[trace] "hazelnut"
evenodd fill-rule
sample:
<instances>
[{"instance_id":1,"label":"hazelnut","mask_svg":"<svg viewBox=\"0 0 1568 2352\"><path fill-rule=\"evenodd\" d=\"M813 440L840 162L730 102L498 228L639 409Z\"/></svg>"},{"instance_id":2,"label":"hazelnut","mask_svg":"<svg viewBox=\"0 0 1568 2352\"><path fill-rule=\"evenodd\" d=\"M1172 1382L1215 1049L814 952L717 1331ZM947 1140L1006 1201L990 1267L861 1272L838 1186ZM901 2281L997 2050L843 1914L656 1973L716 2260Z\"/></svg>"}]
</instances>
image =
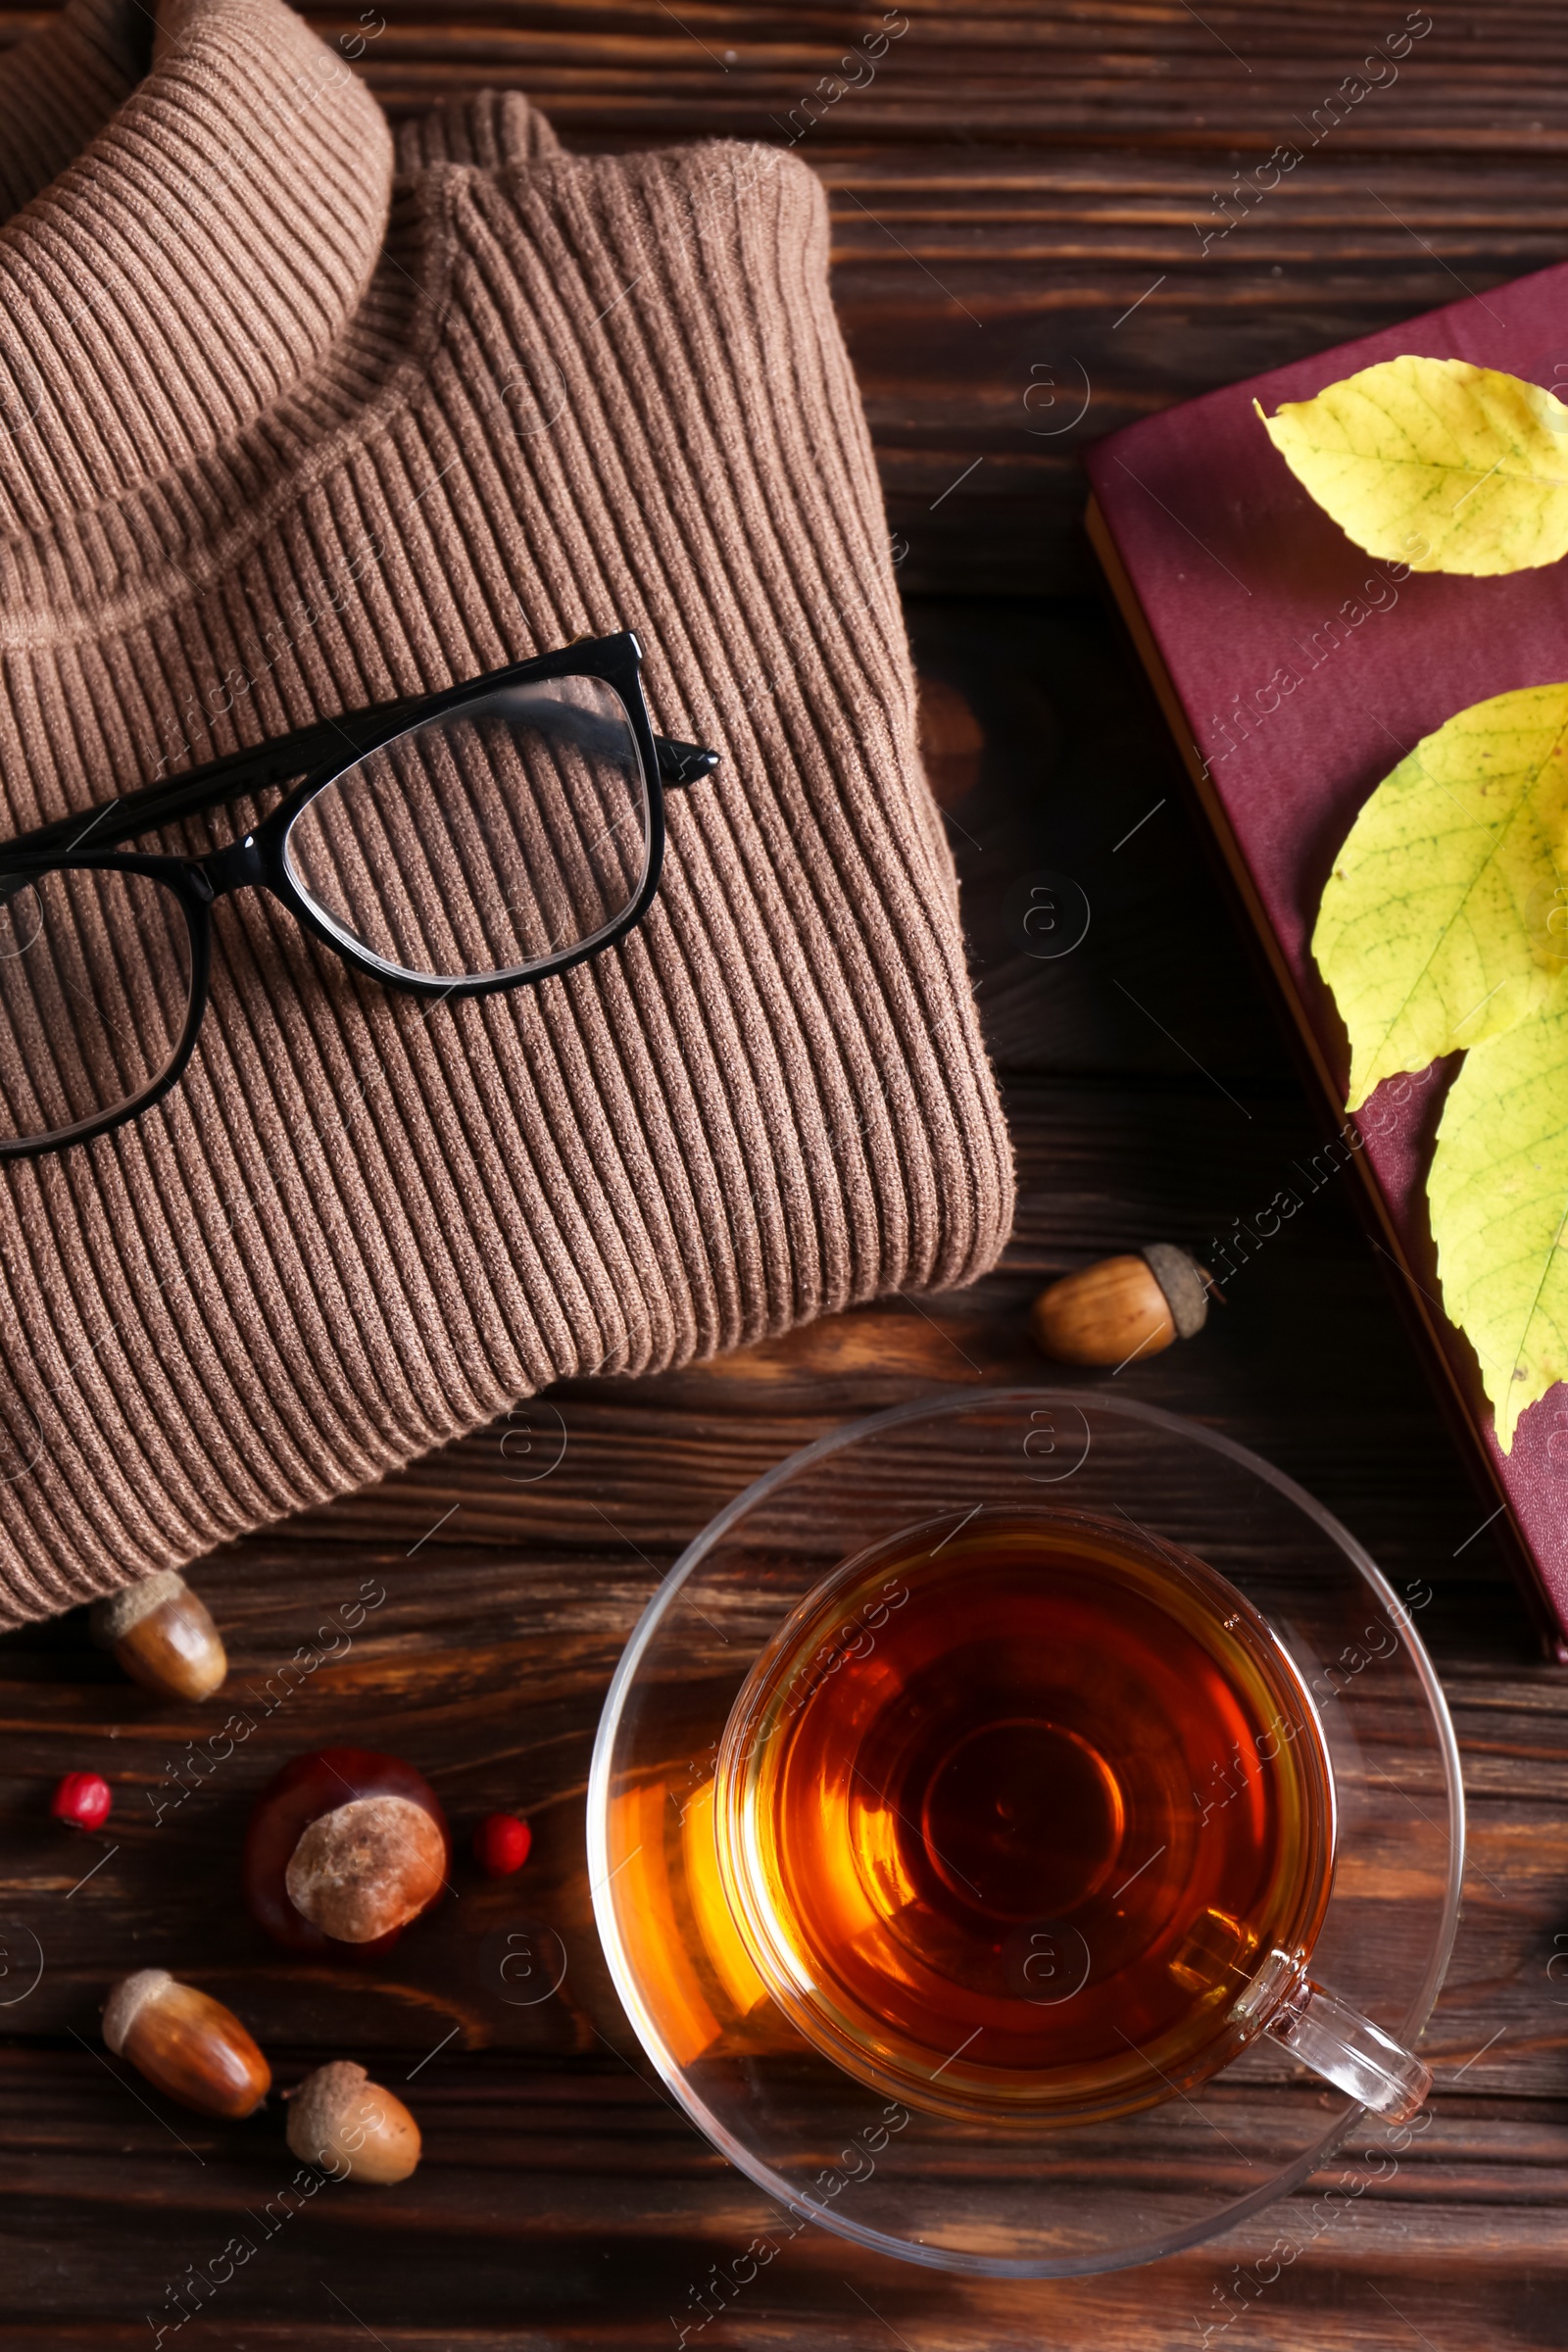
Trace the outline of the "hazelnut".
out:
<instances>
[{"instance_id":1,"label":"hazelnut","mask_svg":"<svg viewBox=\"0 0 1568 2352\"><path fill-rule=\"evenodd\" d=\"M196 1987L176 1981L164 1969L144 1969L122 1979L113 1988L103 2011L103 2039L113 2053L124 2056L151 2083L181 2104L210 2115L231 2118L248 2117L266 2096L270 2085L270 2069L253 2037L226 2007Z\"/></svg>"},{"instance_id":2,"label":"hazelnut","mask_svg":"<svg viewBox=\"0 0 1568 2352\"><path fill-rule=\"evenodd\" d=\"M393 2094L369 2081L363 2066L340 2060L314 2071L289 2098L286 2132L289 2149L303 2161L314 2163L338 2179L351 2178L371 2183L390 2184L406 2180L415 2171L421 2153L420 2132L411 2114Z\"/></svg>"},{"instance_id":3,"label":"hazelnut","mask_svg":"<svg viewBox=\"0 0 1568 2352\"><path fill-rule=\"evenodd\" d=\"M111 1649L130 1679L161 1695L202 1700L220 1688L227 1673L227 1655L209 1611L176 1572L168 1571L151 1576L95 1603L88 1620L92 1637L100 1646Z\"/></svg>"},{"instance_id":4,"label":"hazelnut","mask_svg":"<svg viewBox=\"0 0 1568 2352\"><path fill-rule=\"evenodd\" d=\"M1030 1318L1032 1333L1045 1353L1061 1362L1118 1366L1133 1357L1152 1356L1179 1338L1193 1337L1206 1319L1210 1297L1219 1297L1210 1275L1184 1250L1171 1244L1147 1244L1138 1253L1110 1257L1052 1285L1035 1299Z\"/></svg>"},{"instance_id":5,"label":"hazelnut","mask_svg":"<svg viewBox=\"0 0 1568 2352\"><path fill-rule=\"evenodd\" d=\"M440 1803L422 1775L399 1758L358 1748L334 1748L292 1759L260 1794L247 1831L242 1869L246 1901L253 1917L275 1940L295 1950L326 1954L352 1949L359 1956L386 1948L408 1924L436 1901L451 1872L451 1842Z\"/></svg>"}]
</instances>

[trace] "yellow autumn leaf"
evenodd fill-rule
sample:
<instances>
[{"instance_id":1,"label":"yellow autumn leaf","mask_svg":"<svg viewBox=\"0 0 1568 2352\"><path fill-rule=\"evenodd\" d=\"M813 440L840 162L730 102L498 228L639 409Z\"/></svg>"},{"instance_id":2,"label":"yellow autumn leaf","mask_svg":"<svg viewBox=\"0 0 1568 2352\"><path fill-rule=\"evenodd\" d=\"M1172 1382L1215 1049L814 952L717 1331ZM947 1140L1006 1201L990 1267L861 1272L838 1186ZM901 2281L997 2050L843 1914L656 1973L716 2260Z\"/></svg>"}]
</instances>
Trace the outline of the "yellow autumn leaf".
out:
<instances>
[{"instance_id":1,"label":"yellow autumn leaf","mask_svg":"<svg viewBox=\"0 0 1568 2352\"><path fill-rule=\"evenodd\" d=\"M1469 1336L1477 1353L1502 1449L1509 1453L1519 1416L1568 1371L1568 1008L1559 1004L1467 1054L1446 1103L1428 1187L1446 1311Z\"/></svg>"},{"instance_id":2,"label":"yellow autumn leaf","mask_svg":"<svg viewBox=\"0 0 1568 2352\"><path fill-rule=\"evenodd\" d=\"M1568 991L1568 683L1504 693L1461 711L1420 742L1375 790L1344 845L1324 893L1311 947L1350 1036L1352 1063L1348 1107L1357 1107L1383 1079L1502 1033Z\"/></svg>"},{"instance_id":3,"label":"yellow autumn leaf","mask_svg":"<svg viewBox=\"0 0 1568 2352\"><path fill-rule=\"evenodd\" d=\"M1493 575L1554 563L1568 551L1568 409L1549 392L1509 375L1458 361L1403 356L1358 371L1306 402L1284 404L1272 419L1253 402L1271 439L1303 486L1358 547L1377 557L1409 564L1413 570Z\"/></svg>"}]
</instances>

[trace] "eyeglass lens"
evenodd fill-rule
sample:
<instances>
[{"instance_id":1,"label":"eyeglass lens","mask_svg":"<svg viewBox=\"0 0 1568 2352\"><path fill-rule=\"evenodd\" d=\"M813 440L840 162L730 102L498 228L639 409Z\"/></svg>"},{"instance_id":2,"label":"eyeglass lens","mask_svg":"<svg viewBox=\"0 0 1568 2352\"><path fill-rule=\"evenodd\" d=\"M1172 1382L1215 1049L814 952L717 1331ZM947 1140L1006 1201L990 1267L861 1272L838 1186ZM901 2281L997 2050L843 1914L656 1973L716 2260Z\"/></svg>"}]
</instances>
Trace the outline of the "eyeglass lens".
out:
<instances>
[{"instance_id":1,"label":"eyeglass lens","mask_svg":"<svg viewBox=\"0 0 1568 2352\"><path fill-rule=\"evenodd\" d=\"M344 941L393 973L431 980L521 976L604 935L634 905L647 875L651 844L650 795L631 723L616 691L596 677L575 676L503 689L455 714L416 726L325 785L293 819L284 848L289 876L318 916Z\"/></svg>"},{"instance_id":2,"label":"eyeglass lens","mask_svg":"<svg viewBox=\"0 0 1568 2352\"><path fill-rule=\"evenodd\" d=\"M158 1084L178 1050L189 1012L192 981L191 940L184 908L172 890L151 877L123 870L62 867L23 884L0 884L0 1141L46 1141L138 1101Z\"/></svg>"}]
</instances>

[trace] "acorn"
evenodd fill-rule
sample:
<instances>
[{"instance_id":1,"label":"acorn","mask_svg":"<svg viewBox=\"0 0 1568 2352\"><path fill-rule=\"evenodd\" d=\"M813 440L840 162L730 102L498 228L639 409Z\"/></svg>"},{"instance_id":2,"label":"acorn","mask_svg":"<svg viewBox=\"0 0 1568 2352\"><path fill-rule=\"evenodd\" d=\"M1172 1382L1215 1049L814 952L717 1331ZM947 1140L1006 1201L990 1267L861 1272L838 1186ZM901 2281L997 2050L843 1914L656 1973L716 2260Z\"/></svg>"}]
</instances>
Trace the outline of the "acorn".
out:
<instances>
[{"instance_id":1,"label":"acorn","mask_svg":"<svg viewBox=\"0 0 1568 2352\"><path fill-rule=\"evenodd\" d=\"M375 2184L393 2184L410 2177L420 2159L421 2139L417 2125L399 2099L368 2079L363 2066L340 2060L315 2070L289 2098L286 2132L289 2149L303 2161L313 2163L339 2180L350 2178Z\"/></svg>"},{"instance_id":2,"label":"acorn","mask_svg":"<svg viewBox=\"0 0 1568 2352\"><path fill-rule=\"evenodd\" d=\"M934 797L945 809L964 798L979 778L985 747L984 731L966 697L949 682L918 674L917 734L922 762Z\"/></svg>"},{"instance_id":3,"label":"acorn","mask_svg":"<svg viewBox=\"0 0 1568 2352\"><path fill-rule=\"evenodd\" d=\"M198 1700L213 1694L226 1678L227 1660L223 1643L204 1603L175 1571L164 1571L125 1588L93 1605L89 1619L90 1634L99 1646L111 1649L129 1678L160 1695Z\"/></svg>"},{"instance_id":4,"label":"acorn","mask_svg":"<svg viewBox=\"0 0 1568 2352\"><path fill-rule=\"evenodd\" d=\"M1137 1253L1110 1257L1054 1283L1037 1297L1030 1313L1031 1331L1044 1352L1057 1361L1088 1365L1120 1364L1158 1352L1176 1340L1193 1337L1205 1323L1210 1298L1221 1297L1211 1275L1187 1250L1175 1245L1156 1243L1144 1246Z\"/></svg>"},{"instance_id":5,"label":"acorn","mask_svg":"<svg viewBox=\"0 0 1568 2352\"><path fill-rule=\"evenodd\" d=\"M172 2098L201 2113L232 2119L248 2117L267 2095L271 2080L267 2060L248 2032L226 2007L196 1987L176 1981L166 1969L137 1970L115 1984L105 2005L102 2028L104 2042L114 2054L124 2056L148 2081Z\"/></svg>"}]
</instances>

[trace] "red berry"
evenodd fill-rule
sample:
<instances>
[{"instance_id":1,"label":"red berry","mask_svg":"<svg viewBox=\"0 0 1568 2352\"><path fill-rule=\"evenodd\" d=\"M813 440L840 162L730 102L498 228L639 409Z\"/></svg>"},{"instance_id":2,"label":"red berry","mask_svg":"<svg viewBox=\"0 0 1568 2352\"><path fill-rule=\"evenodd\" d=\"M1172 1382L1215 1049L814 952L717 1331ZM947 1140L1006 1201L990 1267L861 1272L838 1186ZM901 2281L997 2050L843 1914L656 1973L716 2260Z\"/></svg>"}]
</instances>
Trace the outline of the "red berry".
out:
<instances>
[{"instance_id":1,"label":"red berry","mask_svg":"<svg viewBox=\"0 0 1568 2352\"><path fill-rule=\"evenodd\" d=\"M52 1796L50 1810L53 1817L77 1828L95 1830L101 1827L111 1811L112 1792L106 1781L97 1774L78 1772L68 1774L61 1779Z\"/></svg>"},{"instance_id":2,"label":"red berry","mask_svg":"<svg viewBox=\"0 0 1568 2352\"><path fill-rule=\"evenodd\" d=\"M480 1866L491 1878L511 1876L523 1866L531 1849L532 1834L527 1821L514 1814L498 1812L485 1817L478 1825L473 1836L473 1852Z\"/></svg>"}]
</instances>

